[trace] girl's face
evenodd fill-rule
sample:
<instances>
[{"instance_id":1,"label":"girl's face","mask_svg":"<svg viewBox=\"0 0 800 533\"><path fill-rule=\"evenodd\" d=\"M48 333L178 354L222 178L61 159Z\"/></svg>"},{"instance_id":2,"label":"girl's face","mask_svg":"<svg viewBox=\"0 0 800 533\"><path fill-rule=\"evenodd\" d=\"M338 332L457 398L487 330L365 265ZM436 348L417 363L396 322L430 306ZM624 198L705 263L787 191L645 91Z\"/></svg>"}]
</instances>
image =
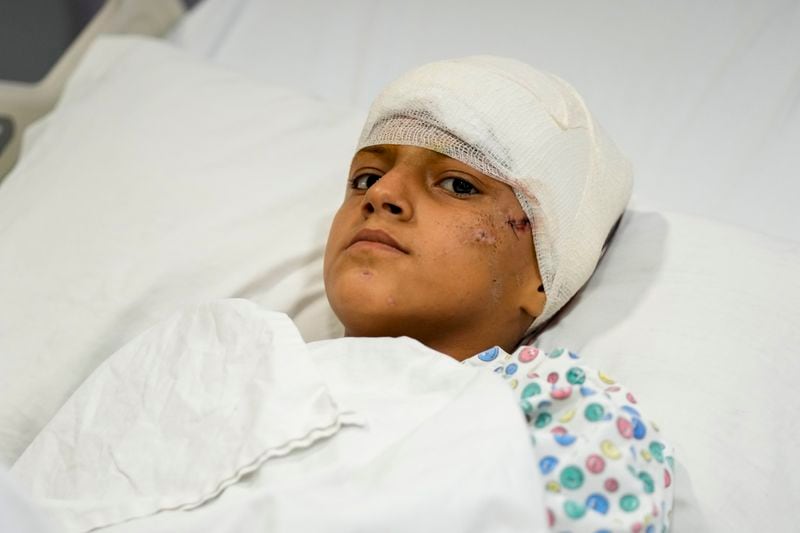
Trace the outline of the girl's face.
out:
<instances>
[{"instance_id":1,"label":"girl's face","mask_svg":"<svg viewBox=\"0 0 800 533\"><path fill-rule=\"evenodd\" d=\"M545 304L533 246L530 225L510 187L462 163L428 149L402 145L380 145L361 149L353 158L346 196L332 224L325 253L324 276L328 300L350 336L409 336L460 361L496 344L511 351Z\"/></svg>"}]
</instances>

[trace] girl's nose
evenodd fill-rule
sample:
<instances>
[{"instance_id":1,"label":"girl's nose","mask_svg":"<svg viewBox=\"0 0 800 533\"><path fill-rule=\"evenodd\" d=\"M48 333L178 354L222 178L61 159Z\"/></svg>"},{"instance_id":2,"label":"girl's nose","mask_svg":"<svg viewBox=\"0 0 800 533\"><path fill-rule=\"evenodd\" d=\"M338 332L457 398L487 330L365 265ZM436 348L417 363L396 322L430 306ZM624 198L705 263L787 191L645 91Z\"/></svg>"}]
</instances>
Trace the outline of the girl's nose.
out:
<instances>
[{"instance_id":1,"label":"girl's nose","mask_svg":"<svg viewBox=\"0 0 800 533\"><path fill-rule=\"evenodd\" d=\"M362 211L365 218L376 214L385 215L402 220L409 220L413 214L413 204L408 186L410 178L402 169L394 168L374 182L372 186L367 189L362 207Z\"/></svg>"}]
</instances>

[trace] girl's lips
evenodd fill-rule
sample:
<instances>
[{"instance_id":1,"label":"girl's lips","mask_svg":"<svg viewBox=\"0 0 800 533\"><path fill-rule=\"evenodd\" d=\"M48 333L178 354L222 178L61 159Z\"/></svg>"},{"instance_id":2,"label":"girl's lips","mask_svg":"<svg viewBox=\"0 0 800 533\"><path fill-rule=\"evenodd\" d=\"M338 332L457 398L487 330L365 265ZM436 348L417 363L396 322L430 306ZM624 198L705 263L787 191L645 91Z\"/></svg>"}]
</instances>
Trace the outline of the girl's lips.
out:
<instances>
[{"instance_id":1,"label":"girl's lips","mask_svg":"<svg viewBox=\"0 0 800 533\"><path fill-rule=\"evenodd\" d=\"M360 246L368 246L378 248L382 248L391 249L406 254L410 253L406 249L399 244L394 238L383 230L375 229L365 229L359 231L349 243L348 248L360 243Z\"/></svg>"}]
</instances>

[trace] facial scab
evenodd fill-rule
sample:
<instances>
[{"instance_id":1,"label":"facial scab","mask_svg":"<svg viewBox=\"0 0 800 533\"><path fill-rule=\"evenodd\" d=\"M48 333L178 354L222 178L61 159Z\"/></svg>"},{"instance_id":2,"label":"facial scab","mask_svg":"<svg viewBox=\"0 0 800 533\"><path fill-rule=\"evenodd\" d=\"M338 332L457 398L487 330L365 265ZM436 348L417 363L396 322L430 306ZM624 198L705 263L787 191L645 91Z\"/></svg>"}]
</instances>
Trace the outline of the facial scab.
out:
<instances>
[{"instance_id":1,"label":"facial scab","mask_svg":"<svg viewBox=\"0 0 800 533\"><path fill-rule=\"evenodd\" d=\"M484 228L476 228L473 235L475 241L482 244L493 245L496 241L496 236L490 231Z\"/></svg>"},{"instance_id":2,"label":"facial scab","mask_svg":"<svg viewBox=\"0 0 800 533\"><path fill-rule=\"evenodd\" d=\"M516 218L509 216L506 221L506 223L517 238L519 238L519 233L528 233L530 230L530 221L525 217L520 218Z\"/></svg>"}]
</instances>

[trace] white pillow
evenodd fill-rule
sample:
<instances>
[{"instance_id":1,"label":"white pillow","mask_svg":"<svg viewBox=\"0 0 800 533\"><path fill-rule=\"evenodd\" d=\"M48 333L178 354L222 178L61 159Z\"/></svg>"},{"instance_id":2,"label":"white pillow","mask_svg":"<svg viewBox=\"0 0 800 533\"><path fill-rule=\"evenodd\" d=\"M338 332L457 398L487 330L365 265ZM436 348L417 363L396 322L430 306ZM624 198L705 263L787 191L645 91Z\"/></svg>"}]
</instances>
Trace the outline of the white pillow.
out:
<instances>
[{"instance_id":1,"label":"white pillow","mask_svg":"<svg viewBox=\"0 0 800 533\"><path fill-rule=\"evenodd\" d=\"M54 533L58 531L44 513L29 500L29 496L23 495L17 481L10 476L4 469L0 467L0 531L9 532L44 533Z\"/></svg>"},{"instance_id":2,"label":"white pillow","mask_svg":"<svg viewBox=\"0 0 800 533\"><path fill-rule=\"evenodd\" d=\"M788 531L796 529L796 507L800 499L800 464L795 457L800 444L800 406L796 389L800 380L800 359L796 356L800 342L800 245L687 215L651 212L629 212L594 276L557 323L541 334L535 343L545 349L563 345L581 353L585 361L630 387L675 447L678 468L674 522L676 531Z\"/></svg>"},{"instance_id":3,"label":"white pillow","mask_svg":"<svg viewBox=\"0 0 800 533\"><path fill-rule=\"evenodd\" d=\"M252 298L296 318L307 341L326 337L336 330L322 293L320 265L330 219L345 192L349 163L365 114L324 104L289 91L249 81L240 75L206 65L163 42L137 37L105 37L96 42L71 80L56 109L28 133L20 162L0 188L0 463L12 463L73 390L102 360L144 329L183 306L233 296Z\"/></svg>"}]
</instances>

